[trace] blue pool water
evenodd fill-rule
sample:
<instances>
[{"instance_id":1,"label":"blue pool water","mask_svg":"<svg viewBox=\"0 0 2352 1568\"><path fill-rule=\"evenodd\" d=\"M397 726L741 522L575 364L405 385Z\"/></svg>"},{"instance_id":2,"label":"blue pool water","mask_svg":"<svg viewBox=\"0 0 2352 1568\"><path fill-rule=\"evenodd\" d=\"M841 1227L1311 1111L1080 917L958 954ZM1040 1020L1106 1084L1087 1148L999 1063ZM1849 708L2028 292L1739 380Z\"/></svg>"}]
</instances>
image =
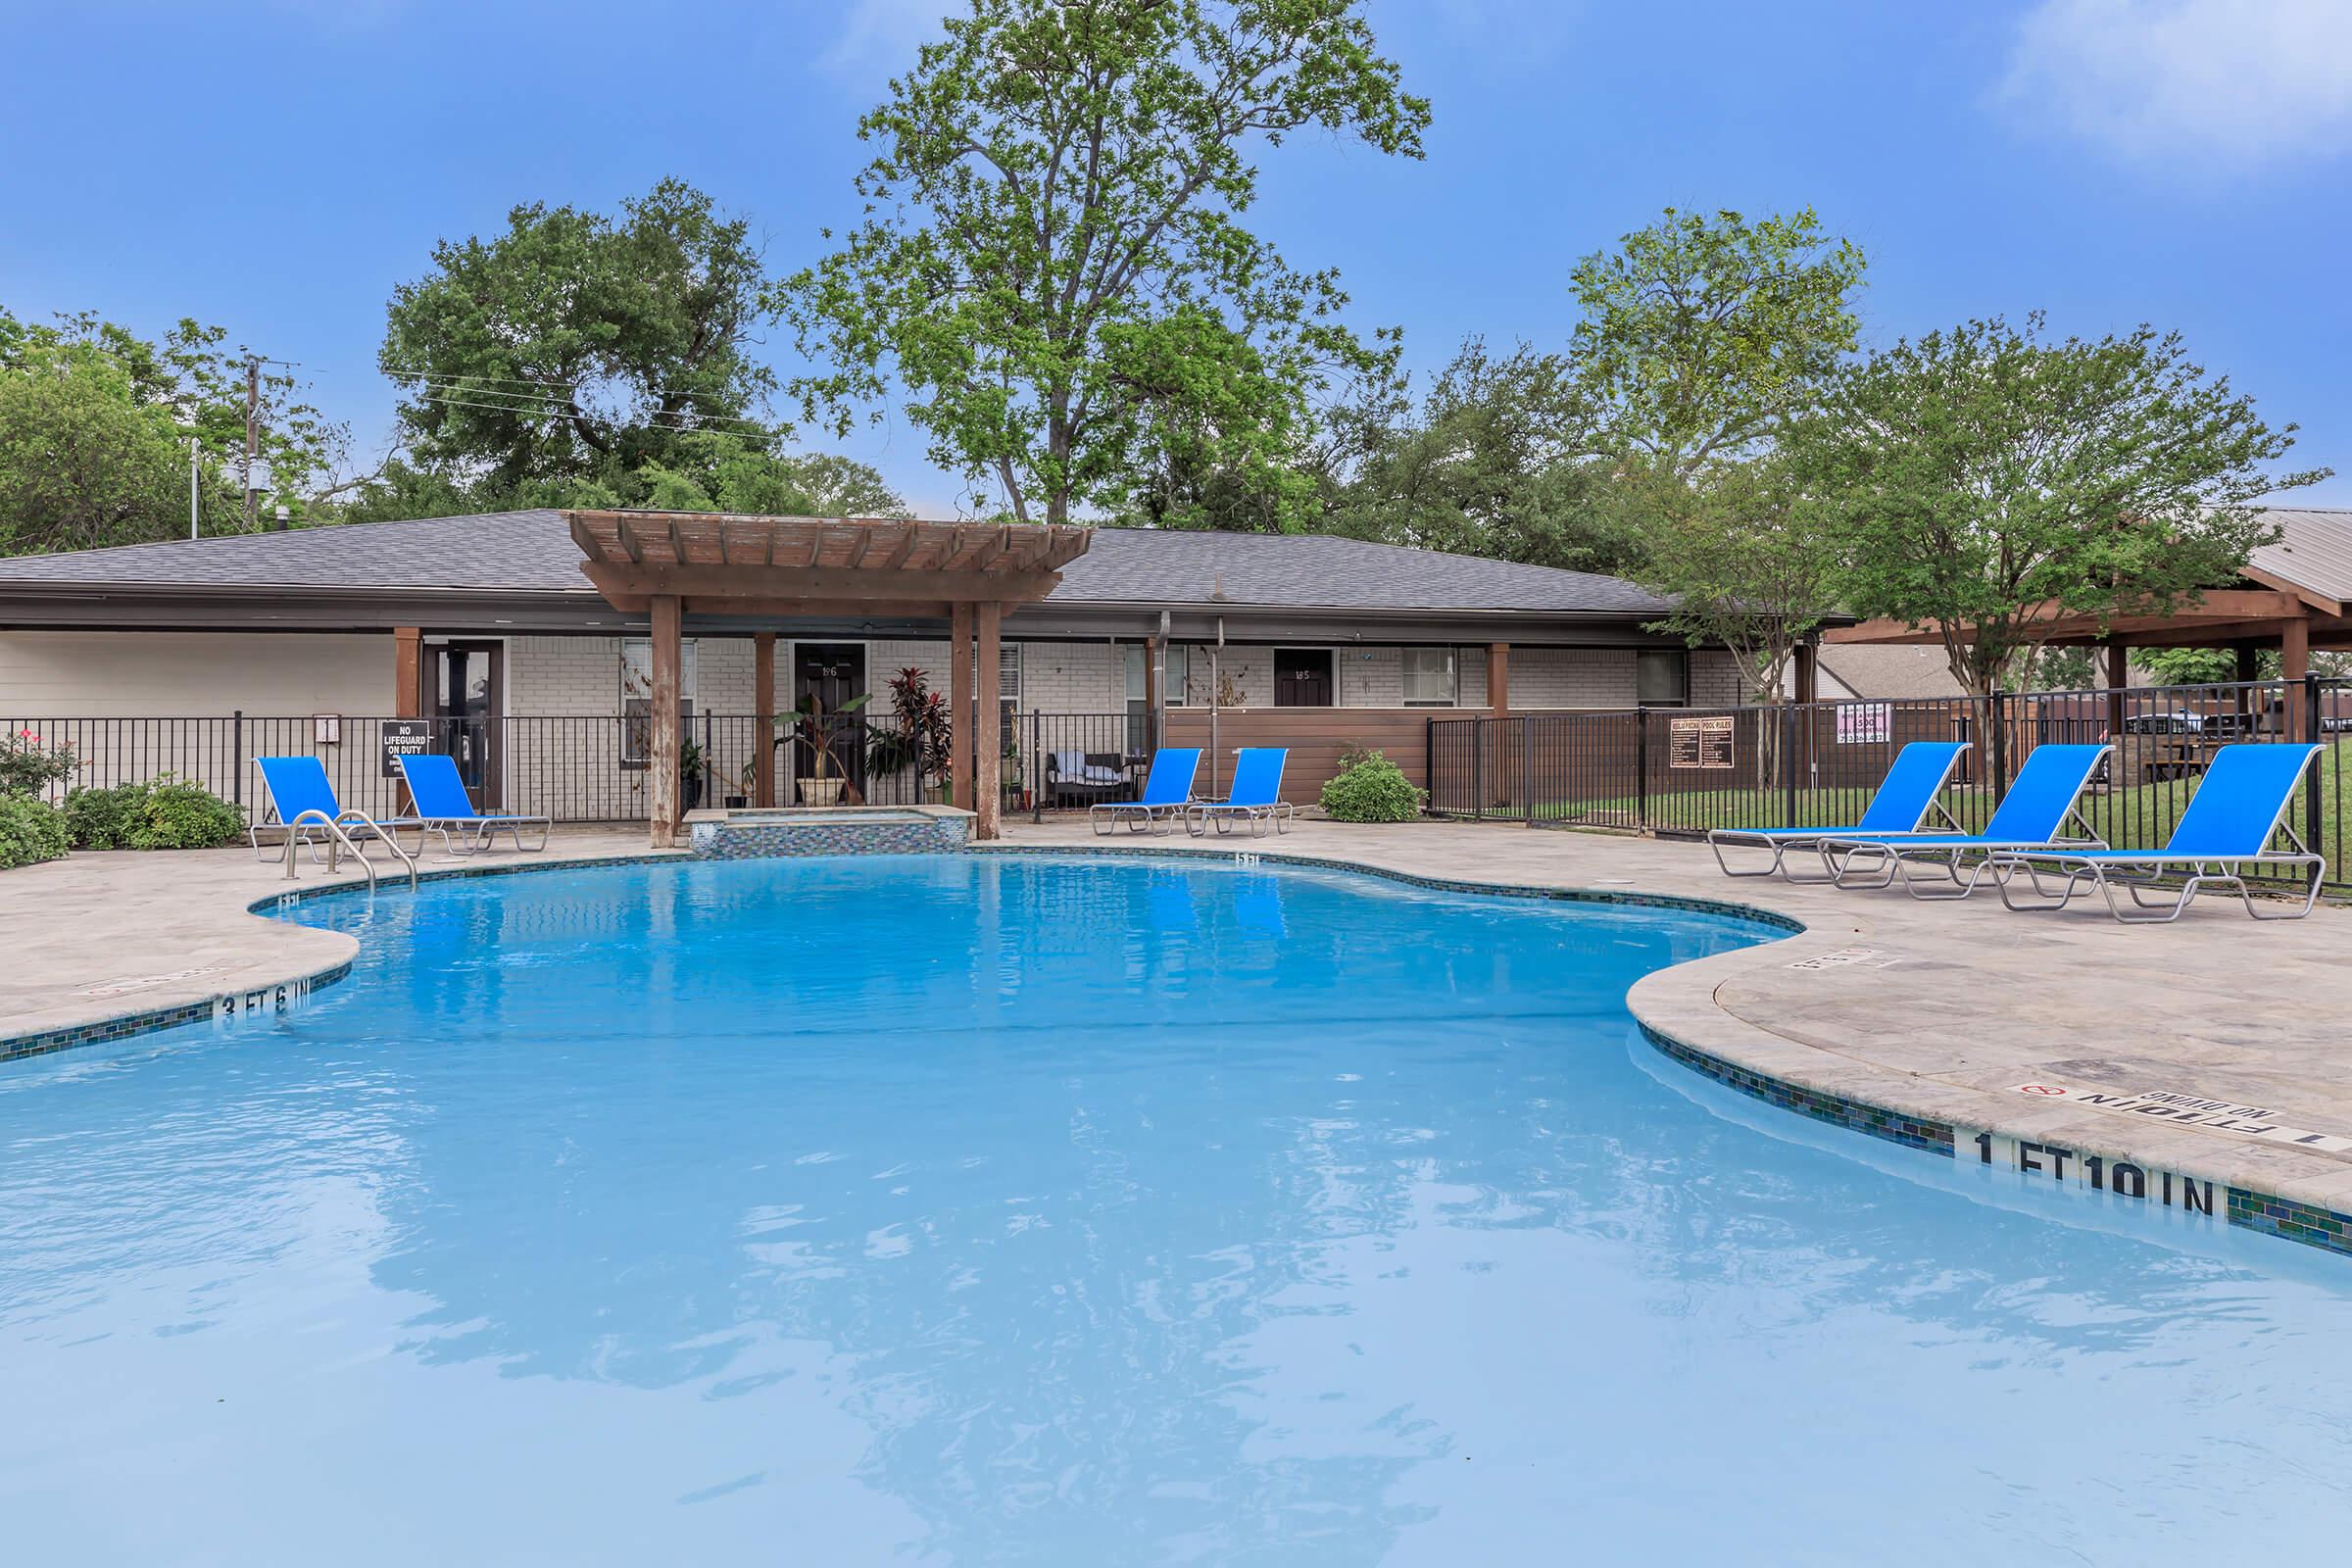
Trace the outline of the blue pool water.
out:
<instances>
[{"instance_id":1,"label":"blue pool water","mask_svg":"<svg viewBox=\"0 0 2352 1568\"><path fill-rule=\"evenodd\" d=\"M0 1525L12 1562L799 1562L804 1563L2235 1562L2341 1544L2352 1503L2352 1266L2242 1233L2140 1233L1999 1185L1978 1170L1808 1122L1711 1085L1633 1039L1621 999L1640 974L1768 934L1702 915L1485 900L1303 870L975 857L646 866L483 879L305 905L295 917L361 935L356 973L288 1015L185 1030L0 1068Z\"/></svg>"}]
</instances>

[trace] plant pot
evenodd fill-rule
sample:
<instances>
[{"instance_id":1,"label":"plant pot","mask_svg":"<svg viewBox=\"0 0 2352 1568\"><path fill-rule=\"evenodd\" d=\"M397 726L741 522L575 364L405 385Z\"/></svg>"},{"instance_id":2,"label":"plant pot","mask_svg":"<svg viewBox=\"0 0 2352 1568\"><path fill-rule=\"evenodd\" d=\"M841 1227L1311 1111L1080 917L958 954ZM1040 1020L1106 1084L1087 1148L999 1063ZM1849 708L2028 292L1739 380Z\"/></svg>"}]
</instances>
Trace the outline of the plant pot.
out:
<instances>
[{"instance_id":1,"label":"plant pot","mask_svg":"<svg viewBox=\"0 0 2352 1568\"><path fill-rule=\"evenodd\" d=\"M835 776L822 779L803 778L797 780L803 803L811 807L831 807L839 805L846 781Z\"/></svg>"},{"instance_id":2,"label":"plant pot","mask_svg":"<svg viewBox=\"0 0 2352 1568\"><path fill-rule=\"evenodd\" d=\"M691 811L700 808L703 797L705 785L701 776L691 776L680 781L681 811Z\"/></svg>"},{"instance_id":3,"label":"plant pot","mask_svg":"<svg viewBox=\"0 0 2352 1568\"><path fill-rule=\"evenodd\" d=\"M736 794L730 794L724 798L725 808L732 810L743 809L749 807L749 800L747 796Z\"/></svg>"}]
</instances>

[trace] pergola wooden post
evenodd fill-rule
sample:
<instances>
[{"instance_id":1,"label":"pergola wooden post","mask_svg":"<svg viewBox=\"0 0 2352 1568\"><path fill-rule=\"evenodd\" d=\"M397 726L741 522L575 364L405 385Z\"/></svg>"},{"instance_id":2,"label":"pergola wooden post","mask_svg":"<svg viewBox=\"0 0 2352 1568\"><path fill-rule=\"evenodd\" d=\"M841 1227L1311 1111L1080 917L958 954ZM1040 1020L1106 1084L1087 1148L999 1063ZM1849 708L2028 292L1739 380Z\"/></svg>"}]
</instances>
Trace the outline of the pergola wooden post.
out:
<instances>
[{"instance_id":1,"label":"pergola wooden post","mask_svg":"<svg viewBox=\"0 0 2352 1568\"><path fill-rule=\"evenodd\" d=\"M658 849L673 848L678 821L678 771L680 753L681 605L678 595L660 593L650 600L652 669L651 719L648 752L651 845Z\"/></svg>"},{"instance_id":2,"label":"pergola wooden post","mask_svg":"<svg viewBox=\"0 0 2352 1568\"><path fill-rule=\"evenodd\" d=\"M764 808L775 806L775 699L774 662L776 636L774 632L759 632L754 635L755 661L755 707L758 716L755 726L755 807Z\"/></svg>"},{"instance_id":3,"label":"pergola wooden post","mask_svg":"<svg viewBox=\"0 0 2352 1568\"><path fill-rule=\"evenodd\" d=\"M2286 684L2284 713L2288 739L2318 739L2306 722L2305 704L2306 683L2309 672L2309 621L2297 617L2282 624L2280 639L2280 676Z\"/></svg>"},{"instance_id":4,"label":"pergola wooden post","mask_svg":"<svg viewBox=\"0 0 2352 1568\"><path fill-rule=\"evenodd\" d=\"M975 837L984 841L999 838L1002 798L1002 764L1004 748L1001 732L1001 604L992 600L977 604L977 694L974 743L977 775L975 785Z\"/></svg>"},{"instance_id":5,"label":"pergola wooden post","mask_svg":"<svg viewBox=\"0 0 2352 1568\"><path fill-rule=\"evenodd\" d=\"M966 668L956 679L958 779L966 758L975 761L971 801L979 838L997 836L1001 748L997 736L999 647L1004 607L1040 601L1059 582L1058 568L1086 551L1091 532L1082 527L573 510L565 514L586 574L615 611L649 615L653 629L652 720L647 759L652 842L659 848L675 844L677 824L682 623L696 615L858 623L879 615L947 624ZM976 623L980 639L977 703L965 706L971 689L968 645ZM772 632L760 666L772 683Z\"/></svg>"},{"instance_id":6,"label":"pergola wooden post","mask_svg":"<svg viewBox=\"0 0 2352 1568\"><path fill-rule=\"evenodd\" d=\"M973 614L970 605L958 604L953 608L951 619L951 708L952 713L951 793L955 806L972 810L978 799L973 767L976 715L972 667Z\"/></svg>"}]
</instances>

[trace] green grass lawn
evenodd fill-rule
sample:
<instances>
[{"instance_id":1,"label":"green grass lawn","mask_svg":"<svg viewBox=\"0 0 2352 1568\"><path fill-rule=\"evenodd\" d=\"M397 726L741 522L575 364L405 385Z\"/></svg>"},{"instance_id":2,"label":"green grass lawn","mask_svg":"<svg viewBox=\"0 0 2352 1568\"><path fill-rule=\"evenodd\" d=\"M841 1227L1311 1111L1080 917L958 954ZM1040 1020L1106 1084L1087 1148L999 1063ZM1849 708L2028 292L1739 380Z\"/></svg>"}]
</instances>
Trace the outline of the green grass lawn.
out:
<instances>
[{"instance_id":1,"label":"green grass lawn","mask_svg":"<svg viewBox=\"0 0 2352 1568\"><path fill-rule=\"evenodd\" d=\"M1797 818L1791 825L1786 789L1746 789L1651 792L1646 803L1646 821L1653 829L1700 831L1712 827L1841 826L1852 822L1866 807L1871 791L1864 788L1799 790L1796 796ZM2166 780L2085 795L2082 812L2101 838L2115 848L2160 848L2193 790L2194 780ZM2339 788L2340 769L2352 765L2352 740L2337 740L2321 757L2322 834L2314 849L2329 857L2331 881L2352 880L2352 866L2338 866L2348 852L2345 823L2352 811ZM1539 805L1538 818L1566 825L1625 828L1637 826L1637 800L1629 797ZM1980 826L1993 809L1989 788L1960 788L1944 792L1944 808L1965 824ZM2286 818L2299 834L2306 831L2304 808L2299 798Z\"/></svg>"}]
</instances>

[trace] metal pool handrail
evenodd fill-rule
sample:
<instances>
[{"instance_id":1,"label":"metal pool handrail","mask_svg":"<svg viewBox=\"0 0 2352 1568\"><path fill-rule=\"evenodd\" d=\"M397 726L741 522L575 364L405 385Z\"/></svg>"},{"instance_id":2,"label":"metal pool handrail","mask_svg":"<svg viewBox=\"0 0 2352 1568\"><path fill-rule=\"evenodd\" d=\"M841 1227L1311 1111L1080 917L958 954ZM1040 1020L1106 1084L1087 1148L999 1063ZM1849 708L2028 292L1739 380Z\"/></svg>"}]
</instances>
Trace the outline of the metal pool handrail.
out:
<instances>
[{"instance_id":1,"label":"metal pool handrail","mask_svg":"<svg viewBox=\"0 0 2352 1568\"><path fill-rule=\"evenodd\" d=\"M347 818L367 827L406 868L413 892L417 886L417 870L414 858L400 848L396 841L364 812L348 808L338 817L330 817L323 810L314 808L299 812L293 820L285 824L284 875L287 880L295 879L295 855L298 844L297 828L307 822L316 820L329 832L328 866L330 873L339 868L338 845L350 851L363 866L371 892L375 890L378 880L376 870L358 843L351 838L343 824Z\"/></svg>"}]
</instances>

